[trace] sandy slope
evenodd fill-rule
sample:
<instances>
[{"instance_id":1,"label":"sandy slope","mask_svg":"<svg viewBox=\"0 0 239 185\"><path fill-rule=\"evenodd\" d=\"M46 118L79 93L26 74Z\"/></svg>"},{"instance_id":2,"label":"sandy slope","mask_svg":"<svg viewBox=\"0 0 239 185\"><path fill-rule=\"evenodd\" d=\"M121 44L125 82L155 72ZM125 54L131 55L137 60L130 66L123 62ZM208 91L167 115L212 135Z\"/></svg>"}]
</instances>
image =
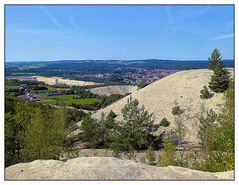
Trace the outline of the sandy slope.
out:
<instances>
[{"instance_id":1,"label":"sandy slope","mask_svg":"<svg viewBox=\"0 0 239 185\"><path fill-rule=\"evenodd\" d=\"M106 95L117 94L124 95L128 93L132 93L136 91L137 91L138 87L137 86L127 85L117 85L115 86L111 86L99 87L91 89L89 90L93 93L100 95Z\"/></svg>"},{"instance_id":2,"label":"sandy slope","mask_svg":"<svg viewBox=\"0 0 239 185\"><path fill-rule=\"evenodd\" d=\"M97 85L98 83L83 81L73 80L65 79L58 77L49 77L39 76L35 76L39 82L40 81L45 82L47 84L51 85L55 85L56 79L58 79L58 83L63 84L69 85L72 86L70 85L82 86L93 85Z\"/></svg>"},{"instance_id":3,"label":"sandy slope","mask_svg":"<svg viewBox=\"0 0 239 185\"><path fill-rule=\"evenodd\" d=\"M132 93L132 97L138 99L141 105L143 104L148 111L154 114L155 123L158 124L164 116L171 122L171 123L168 129L174 128L174 116L171 112L174 105L174 102L176 99L180 106L185 112L187 119L184 123L187 128L187 134L186 138L188 141L197 142L197 126L198 122L196 118L202 104L206 107L218 111L220 106L223 102L223 94L219 93L214 93L213 97L207 100L202 100L200 97L200 92L204 85L208 85L211 76L214 72L204 69L200 70L193 70L181 71L173 74L155 82L142 89ZM128 96L99 111L92 116L95 118L100 118L102 112L107 113L112 110L118 115L117 119L122 119L121 110L127 102ZM160 127L161 131L166 129L164 127Z\"/></svg>"},{"instance_id":4,"label":"sandy slope","mask_svg":"<svg viewBox=\"0 0 239 185\"><path fill-rule=\"evenodd\" d=\"M225 172L220 172L220 174L214 173L205 172L179 167L170 166L166 167L161 167L151 166L129 160L122 160L117 158L109 157L83 157L79 158L71 159L65 162L53 160L38 160L28 163L22 163L11 166L5 169L5 176L6 180L74 180L215 180L226 179L233 180L233 171Z\"/></svg>"}]
</instances>

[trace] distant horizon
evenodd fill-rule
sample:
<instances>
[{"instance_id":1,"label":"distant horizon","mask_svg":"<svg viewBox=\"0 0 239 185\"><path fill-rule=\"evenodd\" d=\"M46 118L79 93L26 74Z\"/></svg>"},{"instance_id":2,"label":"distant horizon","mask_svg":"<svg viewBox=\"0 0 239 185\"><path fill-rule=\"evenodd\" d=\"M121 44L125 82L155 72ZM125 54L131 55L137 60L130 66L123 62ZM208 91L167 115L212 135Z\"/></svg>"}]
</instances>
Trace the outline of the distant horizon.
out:
<instances>
[{"instance_id":1,"label":"distant horizon","mask_svg":"<svg viewBox=\"0 0 239 185\"><path fill-rule=\"evenodd\" d=\"M171 61L208 61L208 59L190 59L186 60L174 59L165 59L149 58L146 58L142 59L66 59L50 60L23 60L9 61L5 61L6 63L23 62L51 62L68 61L88 61L86 60L93 61L132 61L149 60L154 60ZM233 60L235 59L222 59L222 61Z\"/></svg>"}]
</instances>

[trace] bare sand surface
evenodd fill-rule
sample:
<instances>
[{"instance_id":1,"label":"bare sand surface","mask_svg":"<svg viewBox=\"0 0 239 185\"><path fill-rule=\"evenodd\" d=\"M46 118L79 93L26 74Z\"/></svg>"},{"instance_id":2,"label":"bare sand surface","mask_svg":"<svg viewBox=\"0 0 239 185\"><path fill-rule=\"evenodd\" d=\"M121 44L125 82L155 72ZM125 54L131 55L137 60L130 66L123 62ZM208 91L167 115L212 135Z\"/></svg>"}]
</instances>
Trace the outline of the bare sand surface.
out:
<instances>
[{"instance_id":1,"label":"bare sand surface","mask_svg":"<svg viewBox=\"0 0 239 185\"><path fill-rule=\"evenodd\" d=\"M64 79L60 77L49 77L39 76L35 76L39 82L40 81L41 81L45 83L51 85L55 85L56 83L56 81L57 79L59 84L64 84L72 86L74 85L79 86L87 86L98 85L99 83L90 82L84 81L72 80L68 79Z\"/></svg>"},{"instance_id":2,"label":"bare sand surface","mask_svg":"<svg viewBox=\"0 0 239 185\"><path fill-rule=\"evenodd\" d=\"M198 116L202 105L208 109L212 109L217 113L220 109L220 105L222 105L224 101L224 95L221 93L213 93L213 97L209 99L204 100L200 98L200 92L203 88L204 85L208 85L211 76L213 72L206 69L202 69L198 70L193 70L181 71L173 74L157 81L149 85L144 88L132 93L132 99L138 99L141 105L144 105L147 110L154 115L155 124L159 124L161 120L165 117L170 121L170 126L166 128L164 127L160 127L160 132L165 130L168 131L175 127L175 117L172 113L172 108L174 105L175 99L179 104L179 105L184 111L184 115L185 119L184 124L187 129L186 141L198 142L197 132L198 126ZM127 102L129 96L127 96L112 104L107 107L96 112L92 117L99 119L102 112L107 114L112 110L118 115L116 119L121 121L122 117L121 110Z\"/></svg>"},{"instance_id":3,"label":"bare sand surface","mask_svg":"<svg viewBox=\"0 0 239 185\"><path fill-rule=\"evenodd\" d=\"M137 86L129 85L117 85L113 86L107 86L94 88L90 89L91 92L95 94L102 95L106 95L108 96L113 94L117 94L124 95L128 93L132 93L136 92L138 88Z\"/></svg>"}]
</instances>

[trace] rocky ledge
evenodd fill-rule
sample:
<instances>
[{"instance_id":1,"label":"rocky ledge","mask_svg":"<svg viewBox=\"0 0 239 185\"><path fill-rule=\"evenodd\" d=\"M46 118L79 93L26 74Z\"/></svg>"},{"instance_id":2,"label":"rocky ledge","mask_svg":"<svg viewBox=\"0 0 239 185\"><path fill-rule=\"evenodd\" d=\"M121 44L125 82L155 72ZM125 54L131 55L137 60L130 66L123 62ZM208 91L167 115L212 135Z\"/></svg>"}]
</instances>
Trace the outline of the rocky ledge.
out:
<instances>
[{"instance_id":1,"label":"rocky ledge","mask_svg":"<svg viewBox=\"0 0 239 185\"><path fill-rule=\"evenodd\" d=\"M130 160L122 160L117 158L111 157L81 157L79 158L71 159L67 161L47 160L37 160L32 162L26 163L21 163L5 168L5 179L8 180L234 180L234 173L233 171L214 173L204 172L185 168L172 166L164 167L160 167L152 166L140 163Z\"/></svg>"}]
</instances>

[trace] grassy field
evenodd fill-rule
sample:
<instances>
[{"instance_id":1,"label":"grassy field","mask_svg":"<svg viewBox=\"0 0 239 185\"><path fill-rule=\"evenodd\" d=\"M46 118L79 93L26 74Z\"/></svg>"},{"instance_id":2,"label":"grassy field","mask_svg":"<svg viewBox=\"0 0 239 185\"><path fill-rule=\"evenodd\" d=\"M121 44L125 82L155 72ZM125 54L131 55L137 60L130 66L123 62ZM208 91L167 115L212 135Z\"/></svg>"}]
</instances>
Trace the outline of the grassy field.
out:
<instances>
[{"instance_id":1,"label":"grassy field","mask_svg":"<svg viewBox=\"0 0 239 185\"><path fill-rule=\"evenodd\" d=\"M78 96L74 95L60 95L58 96L46 96L42 99L45 100L53 100L62 101L62 103L66 104L70 104L72 103L85 105L86 104L90 104L101 101L97 98L91 98L79 99L75 99L73 98Z\"/></svg>"},{"instance_id":2,"label":"grassy field","mask_svg":"<svg viewBox=\"0 0 239 185\"><path fill-rule=\"evenodd\" d=\"M12 89L18 89L19 87L18 83L16 81L12 80L5 80L5 90Z\"/></svg>"}]
</instances>

